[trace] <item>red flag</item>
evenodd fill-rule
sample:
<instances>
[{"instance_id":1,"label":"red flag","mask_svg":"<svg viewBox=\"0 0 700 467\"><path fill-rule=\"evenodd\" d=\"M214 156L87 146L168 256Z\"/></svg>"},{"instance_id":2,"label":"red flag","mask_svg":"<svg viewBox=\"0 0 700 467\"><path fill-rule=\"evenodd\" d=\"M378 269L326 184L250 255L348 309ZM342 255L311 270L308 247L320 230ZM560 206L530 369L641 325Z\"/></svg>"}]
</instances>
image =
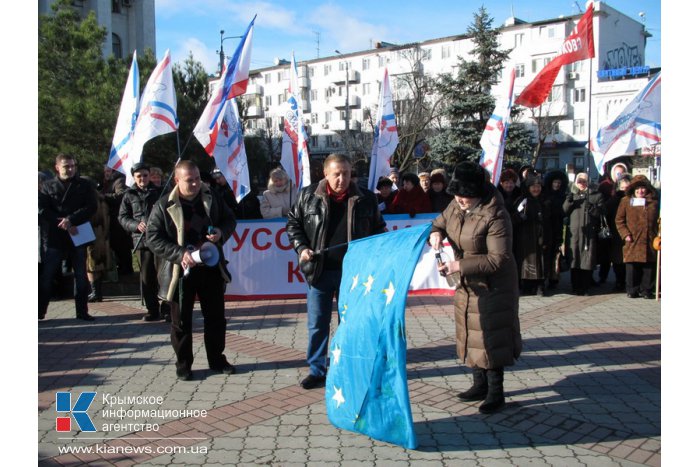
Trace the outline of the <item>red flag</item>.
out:
<instances>
[{"instance_id":1,"label":"red flag","mask_svg":"<svg viewBox=\"0 0 700 467\"><path fill-rule=\"evenodd\" d=\"M585 59L595 57L593 31L593 2L591 2L570 36L564 41L560 53L540 71L530 84L526 87L516 99L514 103L528 107L536 107L542 104L551 90L553 84L562 66Z\"/></svg>"}]
</instances>

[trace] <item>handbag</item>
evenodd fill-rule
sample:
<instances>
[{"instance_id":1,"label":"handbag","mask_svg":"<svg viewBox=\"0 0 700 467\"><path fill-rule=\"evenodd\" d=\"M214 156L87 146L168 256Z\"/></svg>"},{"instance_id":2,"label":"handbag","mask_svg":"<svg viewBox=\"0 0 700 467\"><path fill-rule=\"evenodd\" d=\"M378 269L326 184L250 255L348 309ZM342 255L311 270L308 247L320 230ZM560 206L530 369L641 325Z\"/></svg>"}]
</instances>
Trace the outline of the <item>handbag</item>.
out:
<instances>
[{"instance_id":1,"label":"handbag","mask_svg":"<svg viewBox=\"0 0 700 467\"><path fill-rule=\"evenodd\" d=\"M604 215L601 218L602 224L599 231L598 232L598 238L601 239L608 239L612 237L612 234L610 229L607 223L607 221Z\"/></svg>"}]
</instances>

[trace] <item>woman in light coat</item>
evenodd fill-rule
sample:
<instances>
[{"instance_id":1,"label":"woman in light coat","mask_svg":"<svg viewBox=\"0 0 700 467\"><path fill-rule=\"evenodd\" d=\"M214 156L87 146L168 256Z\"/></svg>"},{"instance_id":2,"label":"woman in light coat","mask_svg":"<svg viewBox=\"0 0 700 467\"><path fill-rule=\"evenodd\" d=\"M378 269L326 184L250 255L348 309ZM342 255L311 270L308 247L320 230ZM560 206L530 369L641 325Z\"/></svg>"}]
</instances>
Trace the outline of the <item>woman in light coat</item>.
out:
<instances>
[{"instance_id":1,"label":"woman in light coat","mask_svg":"<svg viewBox=\"0 0 700 467\"><path fill-rule=\"evenodd\" d=\"M282 217L286 217L291 208L296 200L297 195L297 191L286 172L281 168L276 168L271 171L268 183L268 188L263 194L263 198L260 204L260 210L263 218L266 219Z\"/></svg>"},{"instance_id":2,"label":"woman in light coat","mask_svg":"<svg viewBox=\"0 0 700 467\"><path fill-rule=\"evenodd\" d=\"M484 401L478 411L491 414L505 406L503 387L504 366L511 366L520 355L522 346L518 313L519 294L516 264L512 254L513 231L510 217L499 192L488 180L484 169L472 162L464 162L457 165L447 191L456 197L433 222L429 244L438 251L446 237L455 252L455 261L448 261L438 268L444 274L460 273L460 282L455 292L455 316L457 353L460 360L473 369L474 383L470 389L457 395L463 401Z\"/></svg>"}]
</instances>

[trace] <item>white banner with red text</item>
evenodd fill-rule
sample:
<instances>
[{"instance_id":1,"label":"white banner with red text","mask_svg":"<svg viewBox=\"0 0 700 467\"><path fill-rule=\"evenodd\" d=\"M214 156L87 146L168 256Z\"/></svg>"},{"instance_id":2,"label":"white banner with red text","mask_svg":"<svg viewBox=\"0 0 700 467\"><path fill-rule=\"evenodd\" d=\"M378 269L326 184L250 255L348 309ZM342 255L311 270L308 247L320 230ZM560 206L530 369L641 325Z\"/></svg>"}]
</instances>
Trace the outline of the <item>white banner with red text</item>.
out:
<instances>
[{"instance_id":1,"label":"white banner with red text","mask_svg":"<svg viewBox=\"0 0 700 467\"><path fill-rule=\"evenodd\" d=\"M225 296L226 300L282 299L287 298L305 298L308 288L303 275L299 268L297 254L290 245L286 231L286 218L277 218L264 220L239 220L234 233L224 246L224 252L233 281L227 285ZM409 291L410 295L453 295L453 289L448 286L446 279L437 273L435 252L426 243L422 256L415 269ZM429 223L437 214L419 214L412 218L405 214L384 216L388 230L394 230ZM453 253L449 244L445 241L443 253L446 259L453 259ZM398 252L386 251L387 256Z\"/></svg>"}]
</instances>

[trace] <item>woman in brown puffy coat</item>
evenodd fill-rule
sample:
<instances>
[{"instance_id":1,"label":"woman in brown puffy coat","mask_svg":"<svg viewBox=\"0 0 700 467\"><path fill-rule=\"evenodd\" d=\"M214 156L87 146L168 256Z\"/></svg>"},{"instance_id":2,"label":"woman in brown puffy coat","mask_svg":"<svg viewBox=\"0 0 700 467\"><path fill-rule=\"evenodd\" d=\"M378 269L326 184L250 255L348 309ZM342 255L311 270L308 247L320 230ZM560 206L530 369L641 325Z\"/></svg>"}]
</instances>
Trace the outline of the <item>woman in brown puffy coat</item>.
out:
<instances>
[{"instance_id":1,"label":"woman in brown puffy coat","mask_svg":"<svg viewBox=\"0 0 700 467\"><path fill-rule=\"evenodd\" d=\"M656 298L652 291L654 280L656 253L652 246L652 242L658 231L658 202L656 198L656 192L645 175L638 175L633 177L630 184L625 192L626 196L620 201L616 216L616 224L619 235L624 240L623 257L626 267L626 281L627 297L637 299L640 295L648 299Z\"/></svg>"},{"instance_id":2,"label":"woman in brown puffy coat","mask_svg":"<svg viewBox=\"0 0 700 467\"><path fill-rule=\"evenodd\" d=\"M470 401L484 400L478 411L491 414L504 406L503 380L504 366L511 366L520 355L522 346L518 314L518 282L515 261L512 254L512 224L501 195L487 179L485 171L476 163L464 162L457 165L447 191L456 197L433 222L430 243L435 251L441 248L443 240L447 238L455 253L455 261L448 261L438 268L444 274L460 273L460 283L455 292L455 315L457 354L460 359L473 369L474 383L470 389L457 395L461 400Z\"/></svg>"}]
</instances>

